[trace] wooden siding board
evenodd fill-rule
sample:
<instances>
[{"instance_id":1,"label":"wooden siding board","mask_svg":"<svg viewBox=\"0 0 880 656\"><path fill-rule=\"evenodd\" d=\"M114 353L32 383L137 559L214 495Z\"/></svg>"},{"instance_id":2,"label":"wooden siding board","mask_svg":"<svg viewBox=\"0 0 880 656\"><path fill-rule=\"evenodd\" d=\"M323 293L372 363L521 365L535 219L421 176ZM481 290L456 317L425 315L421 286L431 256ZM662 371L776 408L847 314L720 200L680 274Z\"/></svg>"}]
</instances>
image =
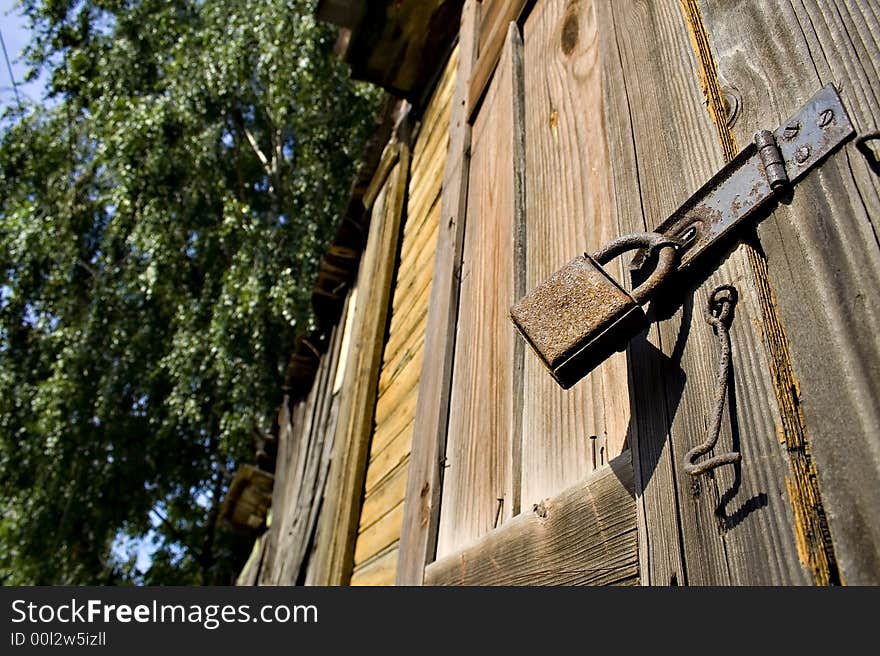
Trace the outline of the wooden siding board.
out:
<instances>
[{"instance_id":1,"label":"wooden siding board","mask_svg":"<svg viewBox=\"0 0 880 656\"><path fill-rule=\"evenodd\" d=\"M792 513L784 494L785 452L776 439L780 411L773 400L767 357L762 345L760 305L755 284L743 272L748 270L747 246L739 246L718 264L710 277L689 281L689 287L676 289L675 313L632 343L628 353L632 421L629 432L634 452L639 513L641 578L647 584L804 583L807 575L798 562ZM606 105L603 115L610 132L611 160L614 164L614 211L620 234L655 227L720 167L724 161L711 119L705 110L695 56L679 4L670 0L649 4L633 2L595 3L603 58ZM726 448L737 440L743 455L742 468L729 467L695 482L680 470L684 452L701 441L712 402L717 354L715 339L702 317L707 294L717 282L734 283L740 296L732 331L734 358L731 403L740 425L733 435L727 418L718 448Z\"/></svg>"},{"instance_id":2,"label":"wooden siding board","mask_svg":"<svg viewBox=\"0 0 880 656\"><path fill-rule=\"evenodd\" d=\"M397 161L380 190L372 209L373 214L365 251L358 276L358 305L351 350L343 385L343 400L336 432L329 483L320 519L319 536L323 541L315 555L316 565L312 575L317 584L345 584L350 580L366 469L369 441L372 430L383 344L389 312L392 282L398 246L409 168L410 150L406 143L397 141L392 152L396 154Z\"/></svg>"},{"instance_id":3,"label":"wooden siding board","mask_svg":"<svg viewBox=\"0 0 880 656\"><path fill-rule=\"evenodd\" d=\"M442 182L443 145L447 138L452 75L455 65L454 57L449 62L427 107L413 150L417 155L411 165L407 214L402 233L399 259L393 285L389 330L384 348L374 420L374 428L364 486L364 499L355 551L355 576L391 544L397 544L402 516L417 394L418 377L420 372L433 259L440 214L439 200Z\"/></svg>"},{"instance_id":4,"label":"wooden siding board","mask_svg":"<svg viewBox=\"0 0 880 656\"><path fill-rule=\"evenodd\" d=\"M527 226L526 288L530 291L580 252L593 252L618 234L612 210L611 166L605 123L600 119L603 109L602 58L593 3L539 2L526 19L524 30L525 52L527 178L526 182ZM523 454L523 507L563 490L623 451L629 415L625 355L616 355L571 390L562 390L529 351L525 363ZM618 260L609 269L620 280L623 268Z\"/></svg>"},{"instance_id":5,"label":"wooden siding board","mask_svg":"<svg viewBox=\"0 0 880 656\"><path fill-rule=\"evenodd\" d=\"M308 548L316 523L329 464L329 439L332 435L339 400L332 389L342 349L343 333L341 324L331 334L330 345L321 363L310 393L305 400L297 404L292 414L286 397L279 414L279 448L276 464L277 483L273 493L272 511L275 520L264 537L265 545L262 565L257 580L263 584L292 584L299 579L308 556ZM344 317L349 307L347 301L342 312Z\"/></svg>"},{"instance_id":6,"label":"wooden siding board","mask_svg":"<svg viewBox=\"0 0 880 656\"><path fill-rule=\"evenodd\" d=\"M529 509L499 528L484 536L474 545L431 564L427 570L426 583L436 585L630 585L638 582L638 561L633 476L629 450L606 466L594 471L583 481Z\"/></svg>"},{"instance_id":7,"label":"wooden siding board","mask_svg":"<svg viewBox=\"0 0 880 656\"><path fill-rule=\"evenodd\" d=\"M516 296L513 256L516 247L515 220L517 209L515 139L522 129L514 110L515 83L519 35L515 29L510 34L483 107L474 125L467 210L468 222L461 265L460 300L453 371L445 472L437 552L439 557L447 555L481 536L516 513L514 488L518 497L519 480L514 480L515 466L513 456L519 447L514 414L519 410L514 403L516 338L508 320L508 310Z\"/></svg>"},{"instance_id":8,"label":"wooden siding board","mask_svg":"<svg viewBox=\"0 0 880 656\"><path fill-rule=\"evenodd\" d=\"M456 74L450 119L449 142L444 169L442 200L442 212L425 338L425 349L416 414L416 425L420 428L414 433L396 576L397 584L422 584L425 565L433 556L435 550L442 479L441 460L444 454L449 405L449 383L451 379L451 355L454 349L455 327L458 310L458 277L465 222L469 162L470 128L467 122L467 93L474 57L474 46L478 6L476 0L466 0L462 11L458 50L459 63Z\"/></svg>"},{"instance_id":9,"label":"wooden siding board","mask_svg":"<svg viewBox=\"0 0 880 656\"><path fill-rule=\"evenodd\" d=\"M361 567L356 570L352 577L351 586L388 586L394 583L398 559L398 550L395 543L378 556L363 563Z\"/></svg>"},{"instance_id":10,"label":"wooden siding board","mask_svg":"<svg viewBox=\"0 0 880 656\"><path fill-rule=\"evenodd\" d=\"M833 579L836 557L841 580L852 584L880 583L880 486L876 485L880 471L880 387L880 337L873 328L880 318L876 289L880 288L880 248L877 237L880 220L880 180L851 143L797 185L790 204L780 206L756 228L762 250L753 254L755 276L768 278L763 306L776 376L787 383L775 390L786 413L781 437L792 453L791 485L799 520L797 532L805 559L818 583ZM880 125L880 23L874 1L828 1L816 2L697 3L726 90L736 89L740 110L731 131L738 143L744 145L758 127L775 127L829 81L837 84L850 117L861 133ZM820 512L826 514L835 550L823 554ZM817 507L811 478L817 470L822 508Z\"/></svg>"},{"instance_id":11,"label":"wooden siding board","mask_svg":"<svg viewBox=\"0 0 880 656\"><path fill-rule=\"evenodd\" d=\"M487 8L481 7L477 55L472 74L468 96L468 115L472 121L476 109L488 87L492 76L495 71L506 40L510 22L518 19L529 0L496 0Z\"/></svg>"}]
</instances>

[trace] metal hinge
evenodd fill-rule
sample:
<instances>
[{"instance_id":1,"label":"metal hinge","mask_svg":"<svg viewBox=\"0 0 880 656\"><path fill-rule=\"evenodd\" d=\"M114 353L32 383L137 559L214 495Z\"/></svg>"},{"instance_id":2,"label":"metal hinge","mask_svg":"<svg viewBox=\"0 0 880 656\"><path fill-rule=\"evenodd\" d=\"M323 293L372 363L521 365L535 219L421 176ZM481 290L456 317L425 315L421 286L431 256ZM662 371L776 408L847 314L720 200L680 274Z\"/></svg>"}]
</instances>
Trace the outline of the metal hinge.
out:
<instances>
[{"instance_id":1,"label":"metal hinge","mask_svg":"<svg viewBox=\"0 0 880 656\"><path fill-rule=\"evenodd\" d=\"M678 243L678 272L686 270L710 247L742 221L752 215L760 208L786 191L840 145L853 135L854 129L834 86L830 83L812 97L797 113L773 132L762 130L755 135L755 140L745 148L654 231ZM641 250L632 261L631 270L639 273L646 263L648 250Z\"/></svg>"}]
</instances>

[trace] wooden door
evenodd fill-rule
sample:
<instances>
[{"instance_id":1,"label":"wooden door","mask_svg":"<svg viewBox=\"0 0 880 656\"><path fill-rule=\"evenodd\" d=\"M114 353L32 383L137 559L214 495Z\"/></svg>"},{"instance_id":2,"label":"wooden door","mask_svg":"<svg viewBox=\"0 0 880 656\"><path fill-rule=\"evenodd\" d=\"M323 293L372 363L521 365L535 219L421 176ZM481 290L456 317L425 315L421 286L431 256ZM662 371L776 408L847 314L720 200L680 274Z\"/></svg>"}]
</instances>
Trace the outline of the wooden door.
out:
<instances>
[{"instance_id":1,"label":"wooden door","mask_svg":"<svg viewBox=\"0 0 880 656\"><path fill-rule=\"evenodd\" d=\"M836 82L856 128L864 133L877 127L880 59L876 2L762 2L545 0L499 3L465 3L439 237L398 569L398 582L459 583L827 584L880 582L880 402L880 338L872 327L878 314L880 183L873 159L849 144L798 185L792 197L754 226L739 230L717 261L676 286L667 316L571 390L560 391L518 339L506 315L511 303L581 251L591 252L613 236L655 228L761 129L773 129L828 82ZM718 450L741 451L743 463L694 479L682 470L683 455L703 439L712 405L718 354L715 335L702 318L708 292L719 283L734 284L739 295L732 327L733 372ZM619 261L608 270L624 281Z\"/></svg>"}]
</instances>

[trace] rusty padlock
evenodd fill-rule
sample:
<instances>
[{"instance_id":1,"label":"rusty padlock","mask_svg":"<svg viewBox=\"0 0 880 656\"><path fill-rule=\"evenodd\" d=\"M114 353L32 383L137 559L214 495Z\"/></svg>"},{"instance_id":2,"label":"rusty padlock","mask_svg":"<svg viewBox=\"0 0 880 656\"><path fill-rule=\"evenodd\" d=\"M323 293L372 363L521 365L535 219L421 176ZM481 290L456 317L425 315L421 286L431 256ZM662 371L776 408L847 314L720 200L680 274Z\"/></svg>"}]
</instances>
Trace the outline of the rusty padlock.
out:
<instances>
[{"instance_id":1,"label":"rusty padlock","mask_svg":"<svg viewBox=\"0 0 880 656\"><path fill-rule=\"evenodd\" d=\"M591 256L586 254L571 261L515 304L510 311L511 320L559 385L567 390L617 351L624 350L629 341L648 326L648 318L641 307L676 268L678 260L677 242L659 233L635 233L616 239ZM647 280L629 294L603 269L603 265L625 252L643 248L657 255L657 265Z\"/></svg>"}]
</instances>

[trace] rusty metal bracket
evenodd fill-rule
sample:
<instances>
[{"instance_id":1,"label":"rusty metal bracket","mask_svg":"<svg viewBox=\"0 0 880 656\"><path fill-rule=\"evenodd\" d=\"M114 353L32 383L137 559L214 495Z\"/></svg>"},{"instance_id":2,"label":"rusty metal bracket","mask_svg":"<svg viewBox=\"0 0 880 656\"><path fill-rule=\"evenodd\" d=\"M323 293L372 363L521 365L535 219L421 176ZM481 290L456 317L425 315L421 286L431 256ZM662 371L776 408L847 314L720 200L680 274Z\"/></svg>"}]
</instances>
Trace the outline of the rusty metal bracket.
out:
<instances>
[{"instance_id":1,"label":"rusty metal bracket","mask_svg":"<svg viewBox=\"0 0 880 656\"><path fill-rule=\"evenodd\" d=\"M797 113L773 132L762 130L755 135L755 141L747 146L654 231L680 244L677 272L687 270L702 254L743 221L789 188L853 135L854 129L835 87L830 83L812 97ZM640 272L650 257L648 251L642 248L629 266L633 272Z\"/></svg>"}]
</instances>

